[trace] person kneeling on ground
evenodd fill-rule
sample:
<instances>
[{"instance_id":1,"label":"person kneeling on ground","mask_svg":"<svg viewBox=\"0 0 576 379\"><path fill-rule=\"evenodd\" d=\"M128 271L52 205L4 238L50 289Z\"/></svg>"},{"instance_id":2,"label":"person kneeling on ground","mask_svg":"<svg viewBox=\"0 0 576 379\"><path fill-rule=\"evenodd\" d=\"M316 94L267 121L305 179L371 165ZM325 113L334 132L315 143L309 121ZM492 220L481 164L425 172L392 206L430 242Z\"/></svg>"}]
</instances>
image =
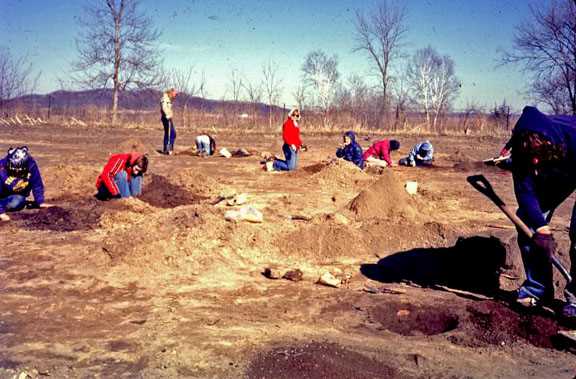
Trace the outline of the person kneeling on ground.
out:
<instances>
[{"instance_id":1,"label":"person kneeling on ground","mask_svg":"<svg viewBox=\"0 0 576 379\"><path fill-rule=\"evenodd\" d=\"M20 211L27 205L26 198L32 193L34 198L34 202L28 204L29 207L35 207L46 208L51 206L44 202L44 187L40 172L37 164L30 154L28 147L24 146L16 148L10 148L5 158L0 161L0 221L9 221L10 217L5 213L12 211Z\"/></svg>"},{"instance_id":2,"label":"person kneeling on ground","mask_svg":"<svg viewBox=\"0 0 576 379\"><path fill-rule=\"evenodd\" d=\"M390 154L391 151L398 150L401 144L396 140L391 140L383 139L385 140L378 141L371 145L369 149L364 153L363 158L367 166L384 167L388 167L392 166L392 162Z\"/></svg>"},{"instance_id":3,"label":"person kneeling on ground","mask_svg":"<svg viewBox=\"0 0 576 379\"><path fill-rule=\"evenodd\" d=\"M96 183L97 192L96 197L101 200L108 200L114 198L124 198L132 196L139 196L142 192L142 188L143 174L147 171L148 165L148 157L139 153L125 153L112 155L104 167L102 172L99 176Z\"/></svg>"},{"instance_id":4,"label":"person kneeling on ground","mask_svg":"<svg viewBox=\"0 0 576 379\"><path fill-rule=\"evenodd\" d=\"M216 144L215 139L211 136L206 134L204 135L200 135L196 137L195 142L198 155L203 156L211 156L215 154L216 148Z\"/></svg>"},{"instance_id":5,"label":"person kneeling on ground","mask_svg":"<svg viewBox=\"0 0 576 379\"><path fill-rule=\"evenodd\" d=\"M428 140L415 144L406 158L402 158L399 162L400 165L408 166L412 167L421 166L428 167L432 166L433 160L433 145Z\"/></svg>"},{"instance_id":6,"label":"person kneeling on ground","mask_svg":"<svg viewBox=\"0 0 576 379\"><path fill-rule=\"evenodd\" d=\"M283 132L282 134L284 143L282 149L285 156L285 160L275 159L272 161L267 161L265 164L266 171L291 171L296 169L298 161L298 154L302 146L302 143L300 135L300 129L298 123L300 119L300 112L298 108L293 108L289 113L287 118L283 125Z\"/></svg>"},{"instance_id":7,"label":"person kneeling on ground","mask_svg":"<svg viewBox=\"0 0 576 379\"><path fill-rule=\"evenodd\" d=\"M535 107L525 107L513 130L511 142L513 183L518 206L517 214L523 222L535 232L531 240L522 232L518 231L518 241L526 275L526 279L517 292L517 302L523 306L530 307L550 304L554 297L554 288L552 268L550 256L555 253L556 242L549 224L555 209L563 203L576 189L576 116L546 116ZM572 321L576 320L576 282L567 283L564 293L567 301L562 310L562 315ZM571 277L576 278L576 206L572 213L569 232L570 242Z\"/></svg>"},{"instance_id":8,"label":"person kneeling on ground","mask_svg":"<svg viewBox=\"0 0 576 379\"><path fill-rule=\"evenodd\" d=\"M364 162L362 149L360 145L356 142L356 137L354 131L347 131L343 136L343 143L340 148L337 149L336 154L337 157L353 163L361 169L365 168L364 167Z\"/></svg>"}]
</instances>

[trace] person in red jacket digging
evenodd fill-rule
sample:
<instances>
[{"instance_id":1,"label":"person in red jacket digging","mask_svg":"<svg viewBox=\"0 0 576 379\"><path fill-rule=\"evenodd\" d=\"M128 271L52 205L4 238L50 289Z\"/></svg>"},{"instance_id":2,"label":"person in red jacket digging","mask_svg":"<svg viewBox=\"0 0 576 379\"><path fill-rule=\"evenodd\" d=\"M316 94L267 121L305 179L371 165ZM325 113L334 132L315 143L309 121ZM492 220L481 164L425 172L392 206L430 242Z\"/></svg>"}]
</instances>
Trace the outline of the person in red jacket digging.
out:
<instances>
[{"instance_id":1,"label":"person in red jacket digging","mask_svg":"<svg viewBox=\"0 0 576 379\"><path fill-rule=\"evenodd\" d=\"M401 144L396 140L391 140L383 139L372 144L369 149L366 150L363 155L363 158L366 163L366 166L384 167L388 167L392 166L391 151L398 150Z\"/></svg>"},{"instance_id":2,"label":"person in red jacket digging","mask_svg":"<svg viewBox=\"0 0 576 379\"><path fill-rule=\"evenodd\" d=\"M300 129L298 123L300 119L300 112L298 108L295 108L290 111L286 120L283 125L283 139L284 143L282 149L285 156L285 160L275 159L274 161L266 162L266 171L291 171L297 168L298 154L302 146L302 143L300 135Z\"/></svg>"},{"instance_id":3,"label":"person in red jacket digging","mask_svg":"<svg viewBox=\"0 0 576 379\"><path fill-rule=\"evenodd\" d=\"M114 198L124 198L132 196L139 196L142 192L142 186L143 174L147 171L148 165L148 156L139 153L133 152L131 153L124 153L111 155L101 174L97 177L96 187L98 191L96 197L101 200L108 200Z\"/></svg>"}]
</instances>

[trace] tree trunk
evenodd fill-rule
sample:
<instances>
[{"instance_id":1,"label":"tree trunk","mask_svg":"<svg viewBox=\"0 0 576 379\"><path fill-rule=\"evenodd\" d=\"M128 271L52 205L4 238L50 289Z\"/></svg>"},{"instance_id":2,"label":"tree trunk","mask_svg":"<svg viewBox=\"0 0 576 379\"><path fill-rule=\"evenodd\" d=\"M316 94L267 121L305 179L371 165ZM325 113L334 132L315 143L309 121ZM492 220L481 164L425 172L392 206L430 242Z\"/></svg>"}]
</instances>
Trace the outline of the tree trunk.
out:
<instances>
[{"instance_id":1,"label":"tree trunk","mask_svg":"<svg viewBox=\"0 0 576 379\"><path fill-rule=\"evenodd\" d=\"M121 53L121 23L122 13L124 5L124 1L122 1L120 7L120 12L114 12L115 29L114 40L114 61L113 84L112 112L112 125L116 125L117 120L118 102L119 93L121 88L120 75Z\"/></svg>"}]
</instances>

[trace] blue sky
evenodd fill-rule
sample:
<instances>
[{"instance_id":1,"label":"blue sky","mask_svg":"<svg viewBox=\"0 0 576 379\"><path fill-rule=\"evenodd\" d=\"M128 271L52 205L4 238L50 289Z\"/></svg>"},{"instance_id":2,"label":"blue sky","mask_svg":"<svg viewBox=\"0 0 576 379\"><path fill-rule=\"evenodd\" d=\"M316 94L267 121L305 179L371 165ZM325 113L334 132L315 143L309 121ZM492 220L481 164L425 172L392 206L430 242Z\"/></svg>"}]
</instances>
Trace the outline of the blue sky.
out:
<instances>
[{"instance_id":1,"label":"blue sky","mask_svg":"<svg viewBox=\"0 0 576 379\"><path fill-rule=\"evenodd\" d=\"M230 71L235 68L251 81L259 80L262 63L269 59L277 63L283 82L281 102L290 105L295 102L291 94L299 79L302 62L307 53L318 48L338 56L341 76L345 78L354 73L366 76L367 80L375 80L370 75L370 63L362 53L354 53L354 27L352 21L356 9L370 10L377 4L377 0L217 0L141 0L143 10L153 17L155 24L163 32L160 41L166 65L173 67L186 67L193 65L198 76L202 70L206 72L209 96L213 98L227 97ZM498 67L497 59L501 50L511 48L514 27L529 16L529 2L525 0L408 0L399 2L407 7L408 14L407 23L408 29L406 53L430 45L442 54L450 55L455 61L457 74L464 85L456 106L460 108L470 101L489 106L505 99L518 110L527 102L523 94L527 82L519 69L514 67ZM42 73L38 90L43 93L59 89L57 78L67 78L76 54L74 39L78 31L74 18L81 14L82 0L0 0L0 46L8 46L14 55L27 55Z\"/></svg>"}]
</instances>

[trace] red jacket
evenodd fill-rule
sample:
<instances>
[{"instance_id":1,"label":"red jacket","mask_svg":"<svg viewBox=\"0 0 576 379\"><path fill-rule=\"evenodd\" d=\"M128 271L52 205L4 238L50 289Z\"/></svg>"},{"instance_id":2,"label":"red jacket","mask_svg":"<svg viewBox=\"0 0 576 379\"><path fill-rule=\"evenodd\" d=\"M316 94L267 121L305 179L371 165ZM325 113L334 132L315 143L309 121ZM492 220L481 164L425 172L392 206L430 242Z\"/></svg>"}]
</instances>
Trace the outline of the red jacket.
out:
<instances>
[{"instance_id":1,"label":"red jacket","mask_svg":"<svg viewBox=\"0 0 576 379\"><path fill-rule=\"evenodd\" d=\"M363 155L363 159L365 160L369 157L374 157L378 159L386 161L390 167L392 164L390 153L390 145L389 140L385 139L380 141L376 142L372 145L370 147Z\"/></svg>"},{"instance_id":2,"label":"red jacket","mask_svg":"<svg viewBox=\"0 0 576 379\"><path fill-rule=\"evenodd\" d=\"M104 184L112 196L115 196L119 194L119 190L114 180L115 175L124 170L127 174L129 181L132 173L132 167L136 161L142 154L134 152L130 153L124 153L111 155L108 162L104 167L102 172L97 179L96 184L97 189Z\"/></svg>"},{"instance_id":3,"label":"red jacket","mask_svg":"<svg viewBox=\"0 0 576 379\"><path fill-rule=\"evenodd\" d=\"M285 122L284 121L283 128L283 139L285 144L291 145L295 145L297 149L301 148L302 143L300 135L300 129L289 116Z\"/></svg>"}]
</instances>

